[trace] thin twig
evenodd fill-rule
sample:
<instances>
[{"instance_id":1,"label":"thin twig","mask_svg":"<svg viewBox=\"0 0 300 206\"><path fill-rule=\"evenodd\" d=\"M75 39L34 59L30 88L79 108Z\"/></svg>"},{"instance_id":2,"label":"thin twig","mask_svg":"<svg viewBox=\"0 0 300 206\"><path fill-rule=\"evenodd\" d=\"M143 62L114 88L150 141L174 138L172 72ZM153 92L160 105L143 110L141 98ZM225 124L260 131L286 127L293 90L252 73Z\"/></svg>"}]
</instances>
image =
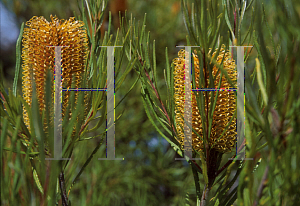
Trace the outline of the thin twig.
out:
<instances>
[{"instance_id":1,"label":"thin twig","mask_svg":"<svg viewBox=\"0 0 300 206\"><path fill-rule=\"evenodd\" d=\"M45 205L45 203L44 203L47 199L47 195L48 187L50 180L50 161L47 161L46 164L46 176L45 183L43 187L43 190L44 192L42 200L41 205Z\"/></svg>"},{"instance_id":2,"label":"thin twig","mask_svg":"<svg viewBox=\"0 0 300 206\"><path fill-rule=\"evenodd\" d=\"M232 155L232 158L220 169L216 172L215 177L217 176L226 168L232 163L234 157L235 159L236 155L236 153L233 157ZM244 143L242 143L237 152L238 154L241 150L242 149L243 149L245 141L245 138L243 142Z\"/></svg>"},{"instance_id":3,"label":"thin twig","mask_svg":"<svg viewBox=\"0 0 300 206\"><path fill-rule=\"evenodd\" d=\"M87 160L84 164L82 168L80 170L76 177L74 179L70 187L69 188L68 193L68 197L72 188L79 178L82 173L86 167L90 162L102 144L103 142L103 137L100 138L102 139L97 141L97 145L96 147L91 154Z\"/></svg>"},{"instance_id":4,"label":"thin twig","mask_svg":"<svg viewBox=\"0 0 300 206\"><path fill-rule=\"evenodd\" d=\"M79 132L79 137L81 133L85 128L89 122L91 117L92 117L94 111L92 111L89 117L85 123L81 128ZM107 81L106 84L105 88L107 88Z\"/></svg>"},{"instance_id":5,"label":"thin twig","mask_svg":"<svg viewBox=\"0 0 300 206\"><path fill-rule=\"evenodd\" d=\"M90 119L93 114L93 111L92 111L89 117L85 123L81 128L79 132L79 137L81 133L87 125L87 123L88 123Z\"/></svg>"},{"instance_id":6,"label":"thin twig","mask_svg":"<svg viewBox=\"0 0 300 206\"><path fill-rule=\"evenodd\" d=\"M170 125L171 125L175 134L176 134L175 127L174 129L173 123L172 125L170 119L169 115L168 115L163 103L159 96L157 91L150 78L150 77L145 68L144 69L145 73L147 77L150 82L151 86L155 92L156 96L160 102L163 109L164 113L166 116ZM143 62L140 56L139 55L139 60L142 66L143 66Z\"/></svg>"},{"instance_id":7,"label":"thin twig","mask_svg":"<svg viewBox=\"0 0 300 206\"><path fill-rule=\"evenodd\" d=\"M62 205L64 206L68 206L68 198L66 194L65 183L64 177L64 173L62 171L59 176L59 183L61 191Z\"/></svg>"},{"instance_id":8,"label":"thin twig","mask_svg":"<svg viewBox=\"0 0 300 206\"><path fill-rule=\"evenodd\" d=\"M205 184L204 187L203 192L201 200L201 205L199 206L205 206L206 205L206 201L208 197L209 192L210 190L208 186L207 188Z\"/></svg>"},{"instance_id":9,"label":"thin twig","mask_svg":"<svg viewBox=\"0 0 300 206\"><path fill-rule=\"evenodd\" d=\"M6 100L3 94L1 93L3 92L0 92L0 96L1 96L4 102L6 102ZM7 109L4 103L3 102L4 109L7 110Z\"/></svg>"},{"instance_id":10,"label":"thin twig","mask_svg":"<svg viewBox=\"0 0 300 206\"><path fill-rule=\"evenodd\" d=\"M157 98L160 102L163 109L164 113L166 116L170 125L171 125L175 134L176 134L176 132L173 124L171 123L170 118L166 110L162 101L159 96L157 91L151 80L149 75L145 68L144 69L145 73L147 77L150 82L151 86L155 92ZM190 161L192 161L201 172L202 174L202 170L200 166L193 160ZM143 66L143 62L140 56L139 55L139 60L142 66ZM188 156L191 160L192 159L192 157Z\"/></svg>"},{"instance_id":11,"label":"thin twig","mask_svg":"<svg viewBox=\"0 0 300 206\"><path fill-rule=\"evenodd\" d=\"M288 105L287 104L289 97L289 95L291 86L291 82L293 82L294 76L295 58L293 58L291 59L291 63L290 80L289 79L287 89L286 93L286 97L284 101L284 105ZM286 141L284 135L283 136L282 131L284 127L284 122L286 118L287 107L284 107L283 109L282 116L280 124L279 133L281 133L280 138L283 143L283 144L286 149Z\"/></svg>"},{"instance_id":12,"label":"thin twig","mask_svg":"<svg viewBox=\"0 0 300 206\"><path fill-rule=\"evenodd\" d=\"M189 153L185 153L185 155L187 155L190 159L200 171L201 174L203 174L203 172L201 168L195 161L196 160L192 160L192 158Z\"/></svg>"},{"instance_id":13,"label":"thin twig","mask_svg":"<svg viewBox=\"0 0 300 206\"><path fill-rule=\"evenodd\" d=\"M269 166L267 166L263 176L257 192L257 198L254 203L253 206L257 206L260 199L261 199L263 190L265 188L266 184L267 176L268 176Z\"/></svg>"}]
</instances>

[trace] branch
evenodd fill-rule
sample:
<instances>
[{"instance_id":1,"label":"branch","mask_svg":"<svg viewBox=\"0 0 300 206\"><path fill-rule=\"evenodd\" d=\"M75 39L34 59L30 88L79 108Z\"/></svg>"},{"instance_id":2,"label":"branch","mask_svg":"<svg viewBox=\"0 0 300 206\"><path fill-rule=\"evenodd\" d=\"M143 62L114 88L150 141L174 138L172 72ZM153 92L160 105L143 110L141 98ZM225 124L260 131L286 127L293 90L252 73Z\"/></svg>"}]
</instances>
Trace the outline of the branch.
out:
<instances>
[{"instance_id":1,"label":"branch","mask_svg":"<svg viewBox=\"0 0 300 206\"><path fill-rule=\"evenodd\" d=\"M79 132L79 137L80 135L84 129L87 125L90 119L93 114L93 111L92 111L89 117L85 123L81 128Z\"/></svg>"},{"instance_id":2,"label":"branch","mask_svg":"<svg viewBox=\"0 0 300 206\"><path fill-rule=\"evenodd\" d=\"M162 101L159 96L157 91L150 78L150 77L145 68L144 69L145 73L147 77L150 82L151 86L155 92L157 98L160 102L163 109L164 113L166 116L170 125L171 125L175 134L176 134L176 132L173 124L171 123L170 118L166 110ZM192 161L192 157L188 156L191 160L201 172L202 175L202 170L198 164L193 160ZM143 67L143 62L140 56L138 57L141 64Z\"/></svg>"},{"instance_id":3,"label":"branch","mask_svg":"<svg viewBox=\"0 0 300 206\"><path fill-rule=\"evenodd\" d=\"M170 119L169 115L168 115L163 103L159 96L157 91L150 78L150 77L145 68L144 69L145 73L147 77L150 82L151 86L155 92L157 98L160 102L162 106L164 113L166 116L170 125L171 125L175 134L176 134L175 127L174 129L173 123L172 125ZM143 67L143 62L140 56L138 57L141 64Z\"/></svg>"},{"instance_id":4,"label":"branch","mask_svg":"<svg viewBox=\"0 0 300 206\"><path fill-rule=\"evenodd\" d=\"M200 206L205 206L206 205L206 201L208 197L209 191L210 191L208 187L207 188L205 184L204 186L203 192L202 196L201 201L200 205L201 204Z\"/></svg>"},{"instance_id":5,"label":"branch","mask_svg":"<svg viewBox=\"0 0 300 206\"><path fill-rule=\"evenodd\" d=\"M61 191L62 203L63 206L68 206L68 198L66 194L65 185L64 175L62 171L59 175L59 183Z\"/></svg>"},{"instance_id":6,"label":"branch","mask_svg":"<svg viewBox=\"0 0 300 206\"><path fill-rule=\"evenodd\" d=\"M226 168L232 163L234 157L235 159L236 155L236 154L233 156L232 157L221 169L216 172L215 177L216 177ZM245 141L245 138L243 142L244 143L242 143L237 152L238 154L241 150L242 149L243 149Z\"/></svg>"}]
</instances>

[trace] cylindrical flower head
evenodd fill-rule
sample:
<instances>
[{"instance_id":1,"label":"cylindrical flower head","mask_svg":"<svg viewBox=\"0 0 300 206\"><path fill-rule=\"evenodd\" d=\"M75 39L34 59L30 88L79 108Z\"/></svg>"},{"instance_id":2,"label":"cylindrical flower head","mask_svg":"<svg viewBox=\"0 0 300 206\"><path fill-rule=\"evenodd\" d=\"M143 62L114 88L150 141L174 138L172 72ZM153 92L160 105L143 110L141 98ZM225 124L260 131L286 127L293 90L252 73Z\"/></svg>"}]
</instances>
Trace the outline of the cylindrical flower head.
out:
<instances>
[{"instance_id":1,"label":"cylindrical flower head","mask_svg":"<svg viewBox=\"0 0 300 206\"><path fill-rule=\"evenodd\" d=\"M45 104L44 100L45 94L45 82L47 69L51 70L52 74L54 74L55 56L55 48L50 46L66 46L61 48L62 84L68 87L71 87L73 77L75 76L75 87L78 88L80 84L81 78L80 78L84 71L84 67L87 56L88 40L86 30L82 21L75 21L75 17L72 17L68 20L61 20L51 15L51 21L49 22L43 17L32 17L26 24L27 28L24 29L22 44L23 43L22 55L23 63L22 67L23 71L23 83L22 81L23 96L26 102L31 106L32 94L32 83L35 82L36 86L36 90L39 106L40 113L45 109ZM23 113L24 121L30 132L30 121L25 107L23 107ZM63 118L68 102L69 91L67 91L63 100L62 111ZM78 95L76 91L75 96L76 102ZM53 99L54 94L52 94L52 104L54 104ZM52 93L54 86L52 83Z\"/></svg>"},{"instance_id":2,"label":"cylindrical flower head","mask_svg":"<svg viewBox=\"0 0 300 206\"><path fill-rule=\"evenodd\" d=\"M222 153L230 152L234 146L236 138L236 117L233 117L236 108L236 101L234 91L219 91L215 109L213 114L212 127L210 135L209 144L210 147ZM184 140L184 132L182 128L184 128L184 122L182 118L184 115L184 75L185 51L181 50L178 54L179 58L174 59L175 70L174 73L174 90L175 109L178 108L175 112L176 129L177 129L179 139L183 150ZM230 53L225 51L223 47L222 47L216 60L220 65L224 56L223 64L223 68L227 71L228 75L236 88L236 77L237 73L235 69L235 61L230 59ZM192 128L203 138L202 120L200 114L196 99L196 95L192 92ZM192 146L197 151L202 151L204 147L202 139L197 136L193 131L192 133ZM199 60L197 55L193 53L194 66L195 70L195 77L196 85L199 85L200 72L199 65ZM212 71L213 77L217 76L214 82L215 88L217 88L220 80L221 71L217 74L218 70L218 66L214 66ZM212 91L208 92L208 102L206 102L206 91L197 91L197 94L203 92L205 104L205 113L207 109L207 103L209 108L212 101L210 95ZM220 88L232 88L226 78L224 74L223 74ZM221 136L227 125L229 124L232 117L233 119L226 132ZM215 52L212 55L213 58L215 56ZM216 96L216 90L213 95Z\"/></svg>"}]
</instances>

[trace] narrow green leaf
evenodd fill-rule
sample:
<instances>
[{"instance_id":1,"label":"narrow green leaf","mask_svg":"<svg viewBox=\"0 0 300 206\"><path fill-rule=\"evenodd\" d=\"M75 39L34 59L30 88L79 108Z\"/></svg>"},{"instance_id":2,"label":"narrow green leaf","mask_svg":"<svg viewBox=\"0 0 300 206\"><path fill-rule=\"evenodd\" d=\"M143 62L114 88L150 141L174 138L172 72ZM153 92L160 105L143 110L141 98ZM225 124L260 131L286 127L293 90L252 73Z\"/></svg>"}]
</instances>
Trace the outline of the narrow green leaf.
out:
<instances>
[{"instance_id":1,"label":"narrow green leaf","mask_svg":"<svg viewBox=\"0 0 300 206\"><path fill-rule=\"evenodd\" d=\"M21 64L21 45L23 33L24 27L24 22L23 22L20 29L20 33L18 39L17 38L16 49L16 60L15 75L13 85L13 92L14 96L17 96L17 87L19 76Z\"/></svg>"},{"instance_id":2,"label":"narrow green leaf","mask_svg":"<svg viewBox=\"0 0 300 206\"><path fill-rule=\"evenodd\" d=\"M259 59L261 66L263 76L263 80L265 81L263 81L266 88L266 72L264 60L263 56L261 52L261 47L257 40L256 32L254 30L253 42L254 40L254 45L257 51Z\"/></svg>"},{"instance_id":3,"label":"narrow green leaf","mask_svg":"<svg viewBox=\"0 0 300 206\"><path fill-rule=\"evenodd\" d=\"M232 206L235 201L236 201L237 197L237 192L236 192L227 204L226 206Z\"/></svg>"},{"instance_id":4,"label":"narrow green leaf","mask_svg":"<svg viewBox=\"0 0 300 206\"><path fill-rule=\"evenodd\" d=\"M241 2L243 3L242 9L241 12L241 16L238 18L240 18L238 23L239 23L238 27L238 31L240 31L243 20L245 14L246 6L246 1ZM240 34L238 34L238 35L240 39ZM238 14L237 16L239 16Z\"/></svg>"},{"instance_id":5,"label":"narrow green leaf","mask_svg":"<svg viewBox=\"0 0 300 206\"><path fill-rule=\"evenodd\" d=\"M214 206L219 206L219 199L217 199Z\"/></svg>"},{"instance_id":6,"label":"narrow green leaf","mask_svg":"<svg viewBox=\"0 0 300 206\"><path fill-rule=\"evenodd\" d=\"M35 169L33 168L32 167L33 171L33 176L36 184L38 188L42 195L43 193L44 195L44 191L39 179L38 175Z\"/></svg>"},{"instance_id":7,"label":"narrow green leaf","mask_svg":"<svg viewBox=\"0 0 300 206\"><path fill-rule=\"evenodd\" d=\"M105 134L107 133L103 133L102 135L103 137L102 136L101 140L93 151L90 156L84 164L82 168L80 170L78 174L77 174L69 188L68 193L68 195L75 184L78 180L80 176L83 172L86 167L90 162L99 149L103 142L103 140L104 134Z\"/></svg>"},{"instance_id":8,"label":"narrow green leaf","mask_svg":"<svg viewBox=\"0 0 300 206\"><path fill-rule=\"evenodd\" d=\"M154 78L155 86L158 90L157 81L157 76L156 61L156 56L155 43L155 39L153 42L153 66Z\"/></svg>"},{"instance_id":9,"label":"narrow green leaf","mask_svg":"<svg viewBox=\"0 0 300 206\"><path fill-rule=\"evenodd\" d=\"M195 165L193 165L191 164L193 175L196 189L196 193L197 199L201 200L200 184L200 182L197 170L195 169Z\"/></svg>"},{"instance_id":10,"label":"narrow green leaf","mask_svg":"<svg viewBox=\"0 0 300 206\"><path fill-rule=\"evenodd\" d=\"M119 102L116 106L115 108L119 107L118 106L126 97L134 87L138 81L140 77L140 75L136 80L128 91L124 96Z\"/></svg>"},{"instance_id":11,"label":"narrow green leaf","mask_svg":"<svg viewBox=\"0 0 300 206\"><path fill-rule=\"evenodd\" d=\"M91 18L92 15L90 9L90 3L86 0L85 1L87 7L89 19L91 25L92 27L92 16ZM90 34L91 37L94 35Z\"/></svg>"},{"instance_id":12,"label":"narrow green leaf","mask_svg":"<svg viewBox=\"0 0 300 206\"><path fill-rule=\"evenodd\" d=\"M242 168L238 168L233 179L224 187L220 193L220 197L218 198L222 199L222 195L226 193L232 186L236 180L239 176L242 170ZM226 183L225 181L223 184Z\"/></svg>"},{"instance_id":13,"label":"narrow green leaf","mask_svg":"<svg viewBox=\"0 0 300 206\"><path fill-rule=\"evenodd\" d=\"M109 11L109 18L108 31L107 35L108 33L108 37L110 35L111 25L111 11Z\"/></svg>"},{"instance_id":14,"label":"narrow green leaf","mask_svg":"<svg viewBox=\"0 0 300 206\"><path fill-rule=\"evenodd\" d=\"M132 58L127 66L126 70L125 71L120 78L116 83L116 87L115 89L116 91L120 88L122 84L125 80L126 77L130 72L133 68L136 62L137 62L137 58L132 59L134 58Z\"/></svg>"},{"instance_id":15,"label":"narrow green leaf","mask_svg":"<svg viewBox=\"0 0 300 206\"><path fill-rule=\"evenodd\" d=\"M1 155L0 153L1 157L3 153L2 152L4 148L3 147L5 144L7 137L6 139L7 135L7 131L8 121L7 117L3 117L5 118L1 118L2 124L1 131L2 129L1 136L1 146L0 144L1 151L0 149ZM2 160L1 163L2 165ZM2 178L2 175L1 176Z\"/></svg>"},{"instance_id":16,"label":"narrow green leaf","mask_svg":"<svg viewBox=\"0 0 300 206\"><path fill-rule=\"evenodd\" d=\"M196 42L196 39L194 33L190 24L190 18L189 20L188 10L183 0L181 0L181 9L183 16L184 23L186 28L188 32L188 36L193 39L191 40L195 42Z\"/></svg>"},{"instance_id":17,"label":"narrow green leaf","mask_svg":"<svg viewBox=\"0 0 300 206\"><path fill-rule=\"evenodd\" d=\"M143 92L145 92L142 87L142 94L143 98L142 99L145 110L148 117L152 124L162 137L166 139L171 145L176 152L182 157L183 155L181 149L172 141L165 135L163 133L158 127L155 122L150 113L149 108L148 110L149 104L148 106L145 99L145 95L144 97Z\"/></svg>"},{"instance_id":18,"label":"narrow green leaf","mask_svg":"<svg viewBox=\"0 0 300 206\"><path fill-rule=\"evenodd\" d=\"M266 107L268 103L268 97L266 91L266 89L263 82L262 77L260 65L260 63L257 57L256 59L256 66L257 74L257 78L261 93L262 93L263 98L265 105Z\"/></svg>"},{"instance_id":19,"label":"narrow green leaf","mask_svg":"<svg viewBox=\"0 0 300 206\"><path fill-rule=\"evenodd\" d=\"M230 21L228 15L227 9L225 9L225 20L228 27L231 33L233 40L232 38L232 42L235 38L234 32L233 32ZM226 7L225 4L224 7Z\"/></svg>"},{"instance_id":20,"label":"narrow green leaf","mask_svg":"<svg viewBox=\"0 0 300 206\"><path fill-rule=\"evenodd\" d=\"M250 8L254 0L251 0L249 4L246 9L246 11Z\"/></svg>"},{"instance_id":21,"label":"narrow green leaf","mask_svg":"<svg viewBox=\"0 0 300 206\"><path fill-rule=\"evenodd\" d=\"M274 55L276 56L276 52L275 48L276 49L273 37L272 32L270 28L267 20L267 15L266 17L264 5L262 2L262 12L264 19L265 24L270 36L270 38L272 45Z\"/></svg>"},{"instance_id":22,"label":"narrow green leaf","mask_svg":"<svg viewBox=\"0 0 300 206\"><path fill-rule=\"evenodd\" d=\"M150 98L146 93L145 98L146 102L147 101L150 109L154 115L157 122L159 122L162 127L163 127L166 132L168 132L171 136L172 134L172 133L169 128L166 127L167 124L170 128L171 127L168 122L164 121L163 120L163 119L158 116L154 110L153 106L152 108L152 104L153 104L157 107L154 102L150 100ZM162 117L166 118L164 113L160 110L159 109L160 113L161 111L160 116L164 116Z\"/></svg>"},{"instance_id":23,"label":"narrow green leaf","mask_svg":"<svg viewBox=\"0 0 300 206\"><path fill-rule=\"evenodd\" d=\"M244 204L246 206L250 206L251 205L250 201L250 197L249 190L248 188L245 188L243 192Z\"/></svg>"}]
</instances>

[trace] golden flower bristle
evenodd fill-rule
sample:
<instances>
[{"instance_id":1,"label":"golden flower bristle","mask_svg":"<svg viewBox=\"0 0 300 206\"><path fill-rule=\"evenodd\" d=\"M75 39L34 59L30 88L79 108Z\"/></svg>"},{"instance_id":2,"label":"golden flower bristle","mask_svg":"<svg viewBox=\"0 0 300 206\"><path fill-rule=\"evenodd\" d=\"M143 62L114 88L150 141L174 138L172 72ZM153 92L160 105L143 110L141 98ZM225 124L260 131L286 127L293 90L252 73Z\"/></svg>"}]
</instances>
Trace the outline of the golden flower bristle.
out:
<instances>
[{"instance_id":1,"label":"golden flower bristle","mask_svg":"<svg viewBox=\"0 0 300 206\"><path fill-rule=\"evenodd\" d=\"M210 135L209 144L210 147L222 153L230 152L234 146L236 139L236 119L233 115L236 109L236 101L234 91L219 91L216 106L213 115L212 127ZM184 76L185 52L183 49L178 52L178 58L174 59L175 70L174 71L174 91L175 109L178 108L175 112L176 129L178 133L179 141L184 150L184 132L182 128L184 128L184 121L182 117L184 117ZM220 65L224 56L223 64L223 68L227 71L228 75L236 88L236 78L235 61L230 59L230 53L225 51L223 45L216 60ZM202 121L196 99L196 95L192 92L192 127L203 139ZM200 138L192 131L192 147L197 151L202 151L204 147L202 139ZM193 53L193 57L195 72L195 79L196 85L199 85L200 70L199 67L199 60L197 55ZM218 73L218 67L214 66L212 71L213 77L217 74L214 84L216 89L218 87L221 72ZM220 88L232 88L223 74ZM233 119L227 130L222 137L220 136L233 117ZM210 92L208 92L209 97L208 100L208 108L210 108L211 101ZM198 91L196 93L203 92L204 98L206 99L206 91ZM207 102L205 101L205 113L207 108L206 106ZM212 55L213 58L216 53L215 51ZM216 96L216 90L213 95Z\"/></svg>"},{"instance_id":2,"label":"golden flower bristle","mask_svg":"<svg viewBox=\"0 0 300 206\"><path fill-rule=\"evenodd\" d=\"M83 74L85 62L87 57L88 41L86 30L82 21L76 21L74 17L72 17L67 20L60 20L55 16L50 15L51 21L49 22L43 17L34 17L25 23L27 27L24 30L22 42L23 46L22 53L23 64L22 67L23 71L22 84L23 96L26 102L31 106L32 90L32 83L35 82L36 86L36 91L40 113L45 109L45 104L44 100L45 96L45 82L47 69L51 70L52 74L54 74L54 70L55 48L50 46L68 46L61 49L62 82L63 86L71 87L73 77L75 76L75 86L77 89L80 85L81 74ZM68 104L68 100L70 91L67 91L63 100L62 111L63 118ZM25 107L23 107L23 112L24 122L30 131L30 121ZM76 91L75 96L76 102L78 95ZM53 101L54 92L51 96ZM54 86L52 83L52 93ZM53 108L51 108L51 112L53 113Z\"/></svg>"}]
</instances>

